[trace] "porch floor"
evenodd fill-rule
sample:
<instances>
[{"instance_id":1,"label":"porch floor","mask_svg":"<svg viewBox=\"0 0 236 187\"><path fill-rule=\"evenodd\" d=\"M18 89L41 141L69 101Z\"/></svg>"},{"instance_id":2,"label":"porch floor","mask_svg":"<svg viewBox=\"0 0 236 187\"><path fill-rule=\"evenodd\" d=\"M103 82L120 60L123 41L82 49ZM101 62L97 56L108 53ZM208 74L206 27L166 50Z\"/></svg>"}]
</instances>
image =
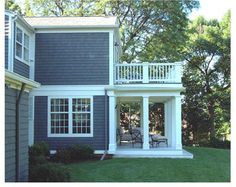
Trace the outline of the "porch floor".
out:
<instances>
[{"instance_id":1,"label":"porch floor","mask_svg":"<svg viewBox=\"0 0 236 187\"><path fill-rule=\"evenodd\" d=\"M125 143L127 144L118 145L116 150L114 154L114 157L121 158L121 157L138 158L183 158L192 159L194 155L188 152L183 149L178 150L172 147L168 147L164 144L161 143L159 146L154 146L153 148L150 144L150 149L142 149L141 144L135 144L134 147L129 143Z\"/></svg>"}]
</instances>

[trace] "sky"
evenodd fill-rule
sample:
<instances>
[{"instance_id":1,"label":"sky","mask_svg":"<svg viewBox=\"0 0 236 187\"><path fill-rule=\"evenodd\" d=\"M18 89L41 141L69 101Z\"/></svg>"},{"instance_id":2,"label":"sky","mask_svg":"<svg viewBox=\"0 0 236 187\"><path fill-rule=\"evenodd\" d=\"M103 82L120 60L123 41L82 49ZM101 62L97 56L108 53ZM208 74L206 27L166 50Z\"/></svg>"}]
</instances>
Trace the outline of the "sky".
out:
<instances>
[{"instance_id":1,"label":"sky","mask_svg":"<svg viewBox=\"0 0 236 187\"><path fill-rule=\"evenodd\" d=\"M200 4L200 8L198 10L194 10L190 15L189 18L192 19L193 19L201 15L207 19L207 20L212 19L217 19L220 21L224 15L227 11L228 10L232 7L232 3L231 0L199 0Z\"/></svg>"}]
</instances>

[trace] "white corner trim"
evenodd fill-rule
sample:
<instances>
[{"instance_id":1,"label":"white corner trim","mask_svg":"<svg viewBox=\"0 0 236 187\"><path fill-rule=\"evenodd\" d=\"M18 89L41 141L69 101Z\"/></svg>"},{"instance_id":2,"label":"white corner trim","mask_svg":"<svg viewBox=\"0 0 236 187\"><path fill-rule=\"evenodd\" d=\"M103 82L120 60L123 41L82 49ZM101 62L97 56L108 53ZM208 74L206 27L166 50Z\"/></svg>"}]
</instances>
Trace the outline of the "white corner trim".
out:
<instances>
[{"instance_id":1,"label":"white corner trim","mask_svg":"<svg viewBox=\"0 0 236 187\"><path fill-rule=\"evenodd\" d=\"M114 31L110 31L109 34L109 85L113 85L114 83Z\"/></svg>"},{"instance_id":2,"label":"white corner trim","mask_svg":"<svg viewBox=\"0 0 236 187\"><path fill-rule=\"evenodd\" d=\"M29 140L28 145L30 146L34 144L34 108L35 110L34 105L34 95L33 97L30 93L29 98L29 120L28 118L29 122L29 138L28 142Z\"/></svg>"},{"instance_id":3,"label":"white corner trim","mask_svg":"<svg viewBox=\"0 0 236 187\"><path fill-rule=\"evenodd\" d=\"M50 96L48 97L47 108L47 137L60 137L64 138L71 137L93 137L93 112L94 114L93 105L93 97L91 96L68 96L62 95L64 96ZM67 134L52 134L51 131L50 127L51 121L51 115L50 108L51 102L50 104L51 99L55 99L53 98L64 98L69 99L69 109L68 114L69 128L69 133ZM72 113L72 99L74 99L75 98L89 98L90 100L90 126L91 132L88 134L73 134L72 131L73 122L71 121L73 120Z\"/></svg>"}]
</instances>

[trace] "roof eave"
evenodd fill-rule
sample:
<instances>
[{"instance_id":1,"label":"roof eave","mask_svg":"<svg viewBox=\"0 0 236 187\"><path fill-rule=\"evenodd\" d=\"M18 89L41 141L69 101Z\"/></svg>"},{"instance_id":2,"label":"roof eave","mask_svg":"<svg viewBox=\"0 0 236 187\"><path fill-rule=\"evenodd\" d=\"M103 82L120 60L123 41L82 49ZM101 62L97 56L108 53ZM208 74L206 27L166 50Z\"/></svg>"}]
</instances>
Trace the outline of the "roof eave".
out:
<instances>
[{"instance_id":1,"label":"roof eave","mask_svg":"<svg viewBox=\"0 0 236 187\"><path fill-rule=\"evenodd\" d=\"M82 25L69 26L71 25L63 26L50 26L46 25L38 26L33 26L33 25L31 26L35 29L74 29L89 28L119 28L119 25L86 25L80 26Z\"/></svg>"}]
</instances>

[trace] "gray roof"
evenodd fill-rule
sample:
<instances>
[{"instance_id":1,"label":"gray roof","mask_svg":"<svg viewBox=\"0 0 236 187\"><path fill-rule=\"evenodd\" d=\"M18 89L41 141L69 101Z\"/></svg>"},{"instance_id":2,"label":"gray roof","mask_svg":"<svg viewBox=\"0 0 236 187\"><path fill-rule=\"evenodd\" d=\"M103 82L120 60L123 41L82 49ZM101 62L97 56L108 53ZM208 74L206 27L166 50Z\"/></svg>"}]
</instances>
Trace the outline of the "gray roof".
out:
<instances>
[{"instance_id":1,"label":"gray roof","mask_svg":"<svg viewBox=\"0 0 236 187\"><path fill-rule=\"evenodd\" d=\"M104 28L111 28L118 27L117 18L112 16L108 16L110 17L25 17L26 22L34 28L63 28L67 27L72 28L89 28L93 27Z\"/></svg>"}]
</instances>

